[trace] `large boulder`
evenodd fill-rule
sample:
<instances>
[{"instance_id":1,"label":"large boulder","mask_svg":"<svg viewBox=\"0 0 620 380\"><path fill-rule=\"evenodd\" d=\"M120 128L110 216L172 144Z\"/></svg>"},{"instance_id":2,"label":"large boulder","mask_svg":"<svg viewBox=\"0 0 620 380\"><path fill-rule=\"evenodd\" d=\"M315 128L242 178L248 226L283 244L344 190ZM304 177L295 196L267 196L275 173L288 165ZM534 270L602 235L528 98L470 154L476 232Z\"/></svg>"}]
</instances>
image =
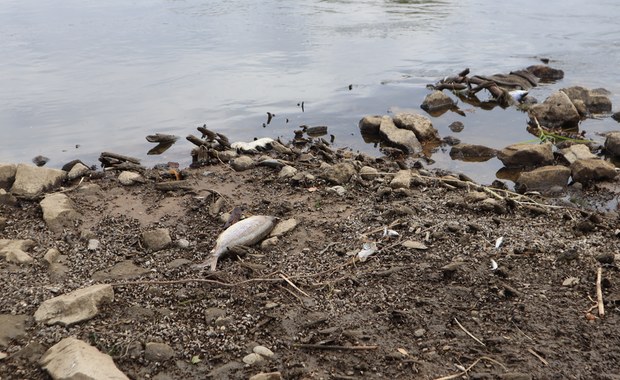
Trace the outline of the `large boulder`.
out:
<instances>
[{"instance_id":1,"label":"large boulder","mask_svg":"<svg viewBox=\"0 0 620 380\"><path fill-rule=\"evenodd\" d=\"M81 289L49 299L43 302L37 310L34 315L36 321L46 323L47 325L60 324L66 326L90 319L99 314L99 306L105 302L110 302L114 300L114 294L112 286L108 284L100 284Z\"/></svg>"},{"instance_id":2,"label":"large boulder","mask_svg":"<svg viewBox=\"0 0 620 380\"><path fill-rule=\"evenodd\" d=\"M11 191L14 194L29 197L33 197L43 192L57 188L67 177L67 172L57 169L37 167L31 165L19 164L17 167L15 177L15 181L12 186Z\"/></svg>"},{"instance_id":3,"label":"large boulder","mask_svg":"<svg viewBox=\"0 0 620 380\"><path fill-rule=\"evenodd\" d=\"M422 115L411 113L402 112L396 114L393 119L395 125L399 128L412 131L420 142L432 141L436 141L440 139L439 136L438 131L434 128L430 119Z\"/></svg>"},{"instance_id":4,"label":"large boulder","mask_svg":"<svg viewBox=\"0 0 620 380\"><path fill-rule=\"evenodd\" d=\"M521 167L535 167L547 165L553 162L554 156L553 158L552 143L538 144L529 144L521 143L511 145L499 151L497 155L498 159L508 168Z\"/></svg>"},{"instance_id":5,"label":"large boulder","mask_svg":"<svg viewBox=\"0 0 620 380\"><path fill-rule=\"evenodd\" d=\"M53 379L108 380L128 380L129 378L118 369L110 356L101 352L96 348L91 346L85 342L72 337L68 337L51 347L40 359L39 363L50 375Z\"/></svg>"},{"instance_id":6,"label":"large boulder","mask_svg":"<svg viewBox=\"0 0 620 380\"><path fill-rule=\"evenodd\" d=\"M409 153L413 153L421 151L422 147L415 134L415 133L409 130L398 128L390 116L384 116L381 121L380 128L380 134L390 143L403 149Z\"/></svg>"},{"instance_id":7,"label":"large boulder","mask_svg":"<svg viewBox=\"0 0 620 380\"><path fill-rule=\"evenodd\" d=\"M572 177L575 182L585 183L589 183L593 181L598 181L612 179L616 177L617 173L613 164L607 161L599 159L581 159L574 162L571 166Z\"/></svg>"},{"instance_id":8,"label":"large boulder","mask_svg":"<svg viewBox=\"0 0 620 380\"><path fill-rule=\"evenodd\" d=\"M550 166L552 165L538 168L528 172L521 172L516 182L518 190L529 191L539 191L544 193L549 192L559 192L556 190L562 190L567 186L571 171L568 167L562 166Z\"/></svg>"},{"instance_id":9,"label":"large boulder","mask_svg":"<svg viewBox=\"0 0 620 380\"><path fill-rule=\"evenodd\" d=\"M591 153L590 149L587 145L583 144L576 144L560 150L560 152L569 164L571 164L576 161L580 159L584 159L597 158L597 156Z\"/></svg>"},{"instance_id":10,"label":"large boulder","mask_svg":"<svg viewBox=\"0 0 620 380\"><path fill-rule=\"evenodd\" d=\"M372 115L370 116L365 116L360 120L358 125L362 136L370 136L379 135L379 130L382 120L382 116L378 115Z\"/></svg>"},{"instance_id":11,"label":"large boulder","mask_svg":"<svg viewBox=\"0 0 620 380\"><path fill-rule=\"evenodd\" d=\"M616 131L608 134L605 141L605 149L608 155L616 157L620 157L620 131Z\"/></svg>"},{"instance_id":12,"label":"large boulder","mask_svg":"<svg viewBox=\"0 0 620 380\"><path fill-rule=\"evenodd\" d=\"M580 119L580 115L574 104L566 93L561 91L557 91L549 96L543 103L534 105L529 109L528 113L531 120L536 120L540 125L551 128L571 128L577 126Z\"/></svg>"},{"instance_id":13,"label":"large boulder","mask_svg":"<svg viewBox=\"0 0 620 380\"><path fill-rule=\"evenodd\" d=\"M76 211L71 199L64 194L60 193L54 193L46 196L40 203L40 205L43 211L43 217L49 229L54 232L62 232L64 228L73 226L75 221L80 219L81 215Z\"/></svg>"},{"instance_id":14,"label":"large boulder","mask_svg":"<svg viewBox=\"0 0 620 380\"><path fill-rule=\"evenodd\" d=\"M4 258L8 262L20 264L29 264L33 263L34 259L26 252L37 244L34 241L29 239L27 240L22 240L0 239L0 258Z\"/></svg>"}]
</instances>

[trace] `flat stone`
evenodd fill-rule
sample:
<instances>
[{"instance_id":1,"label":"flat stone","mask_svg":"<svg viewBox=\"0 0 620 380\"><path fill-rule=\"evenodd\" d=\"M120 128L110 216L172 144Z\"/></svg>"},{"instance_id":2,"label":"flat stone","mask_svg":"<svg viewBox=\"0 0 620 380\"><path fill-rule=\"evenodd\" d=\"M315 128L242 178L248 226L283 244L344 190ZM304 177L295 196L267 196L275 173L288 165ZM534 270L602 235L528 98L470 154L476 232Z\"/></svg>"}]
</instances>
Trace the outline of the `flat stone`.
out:
<instances>
[{"instance_id":1,"label":"flat stone","mask_svg":"<svg viewBox=\"0 0 620 380\"><path fill-rule=\"evenodd\" d=\"M334 186L326 188L326 190L328 193L332 193L337 195L339 196L343 196L345 195L347 191L346 190L343 186L339 185L335 185L337 186Z\"/></svg>"},{"instance_id":2,"label":"flat stone","mask_svg":"<svg viewBox=\"0 0 620 380\"><path fill-rule=\"evenodd\" d=\"M129 380L129 378L118 369L110 356L102 353L85 342L71 337L62 340L47 351L40 360L39 363L50 375L53 379L64 380Z\"/></svg>"},{"instance_id":3,"label":"flat stone","mask_svg":"<svg viewBox=\"0 0 620 380\"><path fill-rule=\"evenodd\" d=\"M390 183L390 186L392 189L405 188L405 189L410 187L412 179L412 174L410 170L400 170L392 179Z\"/></svg>"},{"instance_id":4,"label":"flat stone","mask_svg":"<svg viewBox=\"0 0 620 380\"><path fill-rule=\"evenodd\" d=\"M285 220L278 222L278 223L273 229L269 235L271 237L276 237L284 235L290 232L295 229L298 224L298 220L292 218L290 219Z\"/></svg>"},{"instance_id":5,"label":"flat stone","mask_svg":"<svg viewBox=\"0 0 620 380\"><path fill-rule=\"evenodd\" d=\"M70 198L61 193L55 193L44 196L46 197L39 203L43 211L43 217L49 229L53 232L62 232L65 228L69 228L73 227L75 221L81 219L81 215L75 210L74 205Z\"/></svg>"},{"instance_id":6,"label":"flat stone","mask_svg":"<svg viewBox=\"0 0 620 380\"><path fill-rule=\"evenodd\" d=\"M172 241L168 229L164 228L158 228L158 229L142 232L142 240L146 248L152 251L158 251L163 249L167 247Z\"/></svg>"},{"instance_id":7,"label":"flat stone","mask_svg":"<svg viewBox=\"0 0 620 380\"><path fill-rule=\"evenodd\" d=\"M268 238L262 241L260 244L261 249L266 249L277 245L279 241L279 239L277 236L273 236L275 237Z\"/></svg>"},{"instance_id":8,"label":"flat stone","mask_svg":"<svg viewBox=\"0 0 620 380\"><path fill-rule=\"evenodd\" d=\"M26 315L22 315L0 314L0 347L8 347L12 340L19 339L26 335L25 329L26 327L26 323L30 317Z\"/></svg>"},{"instance_id":9,"label":"flat stone","mask_svg":"<svg viewBox=\"0 0 620 380\"><path fill-rule=\"evenodd\" d=\"M571 164L580 159L584 159L597 158L597 156L592 153L587 145L583 144L576 144L569 147L560 150L560 152L567 161Z\"/></svg>"},{"instance_id":10,"label":"flat stone","mask_svg":"<svg viewBox=\"0 0 620 380\"><path fill-rule=\"evenodd\" d=\"M249 380L282 380L282 376L280 372L271 372L269 373L259 373L250 377Z\"/></svg>"},{"instance_id":11,"label":"flat stone","mask_svg":"<svg viewBox=\"0 0 620 380\"><path fill-rule=\"evenodd\" d=\"M436 141L440 140L438 132L433 126L431 120L427 117L419 114L402 112L396 114L393 119L395 125L399 128L410 130L412 131L420 142Z\"/></svg>"},{"instance_id":12,"label":"flat stone","mask_svg":"<svg viewBox=\"0 0 620 380\"><path fill-rule=\"evenodd\" d=\"M48 325L59 324L67 326L92 318L98 314L99 310L99 305L105 302L111 302L114 298L114 294L112 286L108 284L100 284L81 289L44 301L37 310L34 315L36 321L40 323L43 322Z\"/></svg>"},{"instance_id":13,"label":"flat stone","mask_svg":"<svg viewBox=\"0 0 620 380\"><path fill-rule=\"evenodd\" d=\"M405 150L409 153L413 153L421 151L422 147L414 132L404 129L398 128L390 116L383 116L379 130L382 137L386 139L388 142Z\"/></svg>"},{"instance_id":14,"label":"flat stone","mask_svg":"<svg viewBox=\"0 0 620 380\"><path fill-rule=\"evenodd\" d=\"M450 158L455 159L471 162L483 162L489 160L497 155L497 150L492 148L487 147L482 145L468 144L464 143L460 143L453 146L450 151Z\"/></svg>"},{"instance_id":15,"label":"flat stone","mask_svg":"<svg viewBox=\"0 0 620 380\"><path fill-rule=\"evenodd\" d=\"M12 194L31 197L56 188L66 179L67 173L58 169L45 168L24 164L18 164L15 175L15 181L10 189Z\"/></svg>"},{"instance_id":16,"label":"flat stone","mask_svg":"<svg viewBox=\"0 0 620 380\"><path fill-rule=\"evenodd\" d=\"M548 143L543 144L514 144L506 147L497 153L497 157L507 168L520 167L534 167L547 165L552 163L554 158L552 148L552 144Z\"/></svg>"},{"instance_id":17,"label":"flat stone","mask_svg":"<svg viewBox=\"0 0 620 380\"><path fill-rule=\"evenodd\" d=\"M137 184L144 183L146 182L144 178L141 174L129 171L122 171L118 176L118 180L122 185L127 186L131 186Z\"/></svg>"},{"instance_id":18,"label":"flat stone","mask_svg":"<svg viewBox=\"0 0 620 380\"><path fill-rule=\"evenodd\" d=\"M249 157L244 155L236 158L231 161L230 164L233 169L238 172L248 170L254 167L255 165L254 161Z\"/></svg>"},{"instance_id":19,"label":"flat stone","mask_svg":"<svg viewBox=\"0 0 620 380\"><path fill-rule=\"evenodd\" d=\"M67 176L69 180L73 180L79 178L89 175L91 171L91 169L85 165L79 162L72 167Z\"/></svg>"},{"instance_id":20,"label":"flat stone","mask_svg":"<svg viewBox=\"0 0 620 380\"><path fill-rule=\"evenodd\" d=\"M529 116L531 120L536 120L542 126L553 128L569 128L577 126L580 119L580 116L578 111L567 94L561 91L557 91L552 94L542 103L531 106L528 111Z\"/></svg>"},{"instance_id":21,"label":"flat stone","mask_svg":"<svg viewBox=\"0 0 620 380\"><path fill-rule=\"evenodd\" d=\"M127 260L118 263L111 267L106 269L95 272L92 276L92 279L96 281L100 281L109 279L114 280L124 279L128 279L142 276L150 272L149 270L135 265L131 260Z\"/></svg>"},{"instance_id":22,"label":"flat stone","mask_svg":"<svg viewBox=\"0 0 620 380\"><path fill-rule=\"evenodd\" d=\"M518 186L525 186L525 191L532 191L551 192L558 188L562 189L566 188L571 172L570 168L558 165L554 166L550 165L535 169L535 170L520 173L520 174L516 182Z\"/></svg>"},{"instance_id":23,"label":"flat stone","mask_svg":"<svg viewBox=\"0 0 620 380\"><path fill-rule=\"evenodd\" d=\"M34 260L26 251L30 249L37 244L32 240L20 240L0 239L0 257L4 257L6 261L19 264L31 264Z\"/></svg>"},{"instance_id":24,"label":"flat stone","mask_svg":"<svg viewBox=\"0 0 620 380\"><path fill-rule=\"evenodd\" d=\"M6 190L10 189L13 184L15 180L15 176L17 168L17 165L11 164L0 163L0 188Z\"/></svg>"},{"instance_id":25,"label":"flat stone","mask_svg":"<svg viewBox=\"0 0 620 380\"><path fill-rule=\"evenodd\" d=\"M152 342L148 342L145 346L145 352L144 350L145 359L151 361L156 361L161 362L169 360L175 356L174 350L168 344L162 343Z\"/></svg>"},{"instance_id":26,"label":"flat stone","mask_svg":"<svg viewBox=\"0 0 620 380\"><path fill-rule=\"evenodd\" d=\"M594 181L609 180L615 178L617 174L615 167L612 163L599 159L581 159L574 162L571 166L572 177L575 182L586 183Z\"/></svg>"},{"instance_id":27,"label":"flat stone","mask_svg":"<svg viewBox=\"0 0 620 380\"><path fill-rule=\"evenodd\" d=\"M616 157L620 157L620 132L618 131L607 134L605 142L605 149L608 154Z\"/></svg>"},{"instance_id":28,"label":"flat stone","mask_svg":"<svg viewBox=\"0 0 620 380\"><path fill-rule=\"evenodd\" d=\"M340 185L346 184L350 179L356 172L355 168L352 164L347 162L343 162L335 165L328 165L324 166L323 177L331 183L333 184Z\"/></svg>"}]
</instances>

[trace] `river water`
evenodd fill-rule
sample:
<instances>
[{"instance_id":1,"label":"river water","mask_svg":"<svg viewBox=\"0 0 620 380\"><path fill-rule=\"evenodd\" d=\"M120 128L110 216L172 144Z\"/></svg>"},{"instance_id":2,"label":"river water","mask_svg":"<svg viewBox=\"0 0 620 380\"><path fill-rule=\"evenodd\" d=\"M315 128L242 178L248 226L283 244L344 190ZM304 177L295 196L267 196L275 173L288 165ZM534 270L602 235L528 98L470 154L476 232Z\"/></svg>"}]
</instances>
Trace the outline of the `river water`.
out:
<instances>
[{"instance_id":1,"label":"river water","mask_svg":"<svg viewBox=\"0 0 620 380\"><path fill-rule=\"evenodd\" d=\"M290 140L299 125L327 125L336 145L379 156L378 147L364 142L356 125L363 115L392 113L405 110L423 113L419 106L428 92L425 85L469 67L476 74L504 73L539 63L541 57L550 58L552 67L564 70L565 78L560 82L535 88L530 94L541 100L556 89L573 85L608 88L615 111L620 100L620 76L616 68L620 58L620 32L616 20L620 12L620 3L613 0L514 1L450 0L347 0L2 0L0 10L0 162L28 162L37 154L51 158L48 165L55 168L76 157L93 165L102 150L140 157L146 165L175 160L186 166L190 161L191 144L183 138L202 123L236 141L268 136ZM450 112L431 120L442 136L452 135L466 142L498 148L533 138L526 131L526 115L514 109L486 111L465 105L466 117ZM434 166L463 172L483 183L491 183L502 163L495 159L479 164L451 160L446 146L433 153ZM155 132L176 134L183 139L159 157L145 155L152 146L144 137ZM602 141L597 133L620 128L610 117L582 122L588 137ZM458 119L466 125L461 133L452 133L447 126ZM277 115L266 128L267 111Z\"/></svg>"}]
</instances>

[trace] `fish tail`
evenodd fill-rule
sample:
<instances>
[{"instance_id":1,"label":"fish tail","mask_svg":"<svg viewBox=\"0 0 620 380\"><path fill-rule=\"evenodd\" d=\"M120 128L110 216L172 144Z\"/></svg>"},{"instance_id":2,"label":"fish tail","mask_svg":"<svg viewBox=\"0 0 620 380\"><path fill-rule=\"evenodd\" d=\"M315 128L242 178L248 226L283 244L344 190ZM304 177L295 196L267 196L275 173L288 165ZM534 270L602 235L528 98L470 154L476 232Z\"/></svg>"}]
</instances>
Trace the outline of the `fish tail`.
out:
<instances>
[{"instance_id":1,"label":"fish tail","mask_svg":"<svg viewBox=\"0 0 620 380\"><path fill-rule=\"evenodd\" d=\"M195 265L196 268L201 268L210 267L211 272L216 270L216 268L218 260L218 256L212 255L206 259L203 263Z\"/></svg>"}]
</instances>

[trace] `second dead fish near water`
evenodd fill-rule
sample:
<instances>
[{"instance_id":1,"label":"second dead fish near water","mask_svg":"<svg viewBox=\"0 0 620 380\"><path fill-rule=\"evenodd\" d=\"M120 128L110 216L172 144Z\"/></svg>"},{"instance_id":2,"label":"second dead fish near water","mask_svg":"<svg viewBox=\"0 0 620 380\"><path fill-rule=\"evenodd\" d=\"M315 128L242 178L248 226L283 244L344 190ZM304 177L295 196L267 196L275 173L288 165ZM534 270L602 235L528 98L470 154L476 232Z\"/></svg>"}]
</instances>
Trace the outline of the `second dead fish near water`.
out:
<instances>
[{"instance_id":1,"label":"second dead fish near water","mask_svg":"<svg viewBox=\"0 0 620 380\"><path fill-rule=\"evenodd\" d=\"M250 246L259 242L269 234L275 225L277 218L269 216L256 215L240 221L232 225L220 234L216 242L215 248L211 251L211 255L201 264L195 266L199 268L209 267L211 271L215 271L219 257L230 248L237 245L241 245Z\"/></svg>"}]
</instances>

